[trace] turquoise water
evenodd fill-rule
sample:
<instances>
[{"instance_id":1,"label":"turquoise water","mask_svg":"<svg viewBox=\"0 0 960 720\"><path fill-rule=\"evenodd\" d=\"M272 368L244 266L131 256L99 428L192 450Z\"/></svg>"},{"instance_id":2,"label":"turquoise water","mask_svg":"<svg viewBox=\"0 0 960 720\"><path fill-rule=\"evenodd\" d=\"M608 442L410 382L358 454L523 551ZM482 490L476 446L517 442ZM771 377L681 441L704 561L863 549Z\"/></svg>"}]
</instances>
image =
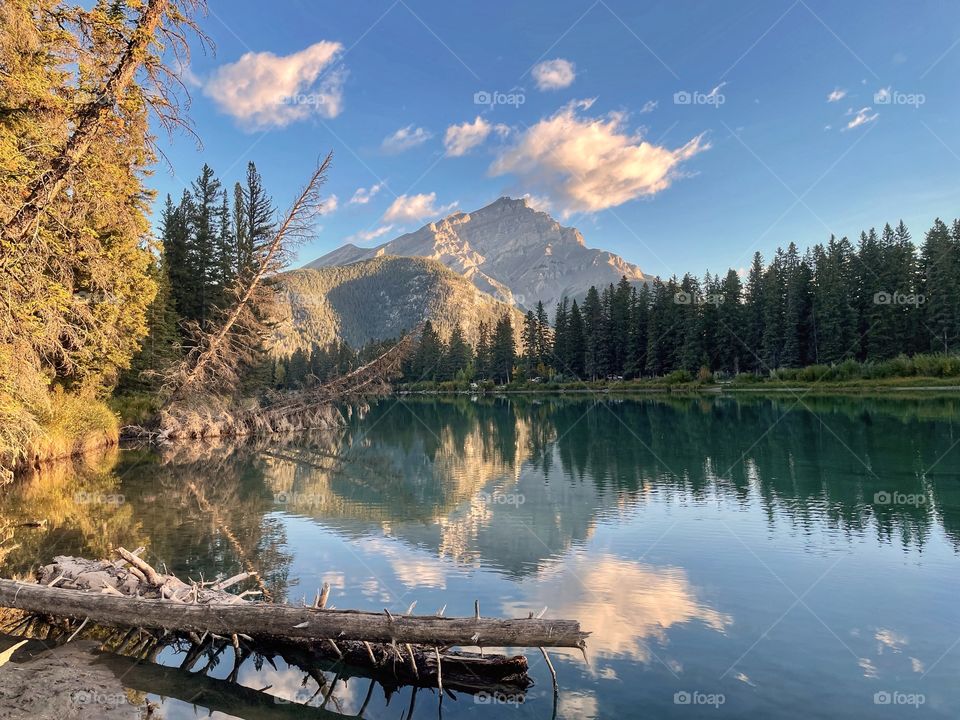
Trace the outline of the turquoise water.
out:
<instances>
[{"instance_id":1,"label":"turquoise water","mask_svg":"<svg viewBox=\"0 0 960 720\"><path fill-rule=\"evenodd\" d=\"M531 611L579 620L589 632L588 666L579 652L551 652L560 680L557 717L957 718L960 710L960 399L714 398L525 398L391 398L350 415L348 427L335 433L243 446L190 446L169 454L127 449L93 467L52 474L2 491L13 548L3 558L3 573L21 572L60 553L103 555L116 545L147 547L146 557L188 577L233 574L249 563L261 571L271 596L298 603L329 581L335 607L404 612L414 600L418 612L470 615L477 599L484 615L525 616ZM324 711L370 718L408 717L435 717L437 694L405 688L389 694L363 678L338 679ZM443 717L552 717L555 708L550 676L539 653L528 653L535 686L522 698L447 697ZM239 671L240 683L286 700L307 702L319 687L294 667L248 664ZM291 717L289 704L278 705L213 713L215 717ZM164 698L161 711L167 719L195 717L189 698ZM48 520L44 528L16 528L25 517ZM212 673L226 678L232 662ZM325 689L310 704L324 704Z\"/></svg>"}]
</instances>

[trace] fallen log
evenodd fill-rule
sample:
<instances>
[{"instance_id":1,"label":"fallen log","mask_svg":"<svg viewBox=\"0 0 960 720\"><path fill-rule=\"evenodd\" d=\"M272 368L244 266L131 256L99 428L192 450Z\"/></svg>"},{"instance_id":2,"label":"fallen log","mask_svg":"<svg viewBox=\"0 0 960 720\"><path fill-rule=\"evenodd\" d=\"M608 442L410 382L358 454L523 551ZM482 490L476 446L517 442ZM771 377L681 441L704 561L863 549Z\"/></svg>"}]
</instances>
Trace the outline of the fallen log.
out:
<instances>
[{"instance_id":1,"label":"fallen log","mask_svg":"<svg viewBox=\"0 0 960 720\"><path fill-rule=\"evenodd\" d=\"M87 619L102 625L117 625L184 632L242 635L271 641L339 639L383 643L407 643L437 646L519 647L555 647L582 648L587 636L576 621L531 618L509 619L399 615L348 610L332 610L248 602L203 604L131 597L48 586L3 579L0 583L0 605L33 613Z\"/></svg>"}]
</instances>

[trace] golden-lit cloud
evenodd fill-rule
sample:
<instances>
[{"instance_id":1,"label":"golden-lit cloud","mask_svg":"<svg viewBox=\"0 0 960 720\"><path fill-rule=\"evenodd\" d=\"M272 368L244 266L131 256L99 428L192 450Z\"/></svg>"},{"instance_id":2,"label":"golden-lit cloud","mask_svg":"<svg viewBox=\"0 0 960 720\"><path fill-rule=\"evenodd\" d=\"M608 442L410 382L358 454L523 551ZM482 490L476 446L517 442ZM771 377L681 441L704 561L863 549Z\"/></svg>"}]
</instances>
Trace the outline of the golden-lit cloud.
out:
<instances>
[{"instance_id":1,"label":"golden-lit cloud","mask_svg":"<svg viewBox=\"0 0 960 720\"><path fill-rule=\"evenodd\" d=\"M610 556L593 557L577 556L564 558L561 563L549 566L534 578L534 594L526 604L512 603L504 609L507 616L521 616L536 605L549 607L549 616L577 618L585 630L592 632L588 642L590 654L605 657L622 657L648 663L652 657L649 644L652 640L663 644L671 627L695 622L722 634L733 622L732 617L711 608L698 599L696 591L682 568L659 568Z\"/></svg>"},{"instance_id":2,"label":"golden-lit cloud","mask_svg":"<svg viewBox=\"0 0 960 720\"><path fill-rule=\"evenodd\" d=\"M279 56L269 52L248 52L235 62L225 64L216 69L204 85L204 93L213 99L220 109L235 118L247 129L261 129L271 127L281 127L314 115L327 118L339 116L343 106L342 90L346 74L342 68L323 72L336 61L343 48L339 42L321 41L291 55Z\"/></svg>"},{"instance_id":3,"label":"golden-lit cloud","mask_svg":"<svg viewBox=\"0 0 960 720\"><path fill-rule=\"evenodd\" d=\"M525 187L548 197L565 217L575 212L594 212L617 206L640 197L651 196L666 189L679 177L682 164L710 147L702 134L673 149L650 142L625 128L627 117L622 113L612 113L603 117L592 117L582 114L594 104L588 100L568 104L553 115L541 120L523 132L515 143L502 149L489 169L492 176L511 174L517 176Z\"/></svg>"}]
</instances>

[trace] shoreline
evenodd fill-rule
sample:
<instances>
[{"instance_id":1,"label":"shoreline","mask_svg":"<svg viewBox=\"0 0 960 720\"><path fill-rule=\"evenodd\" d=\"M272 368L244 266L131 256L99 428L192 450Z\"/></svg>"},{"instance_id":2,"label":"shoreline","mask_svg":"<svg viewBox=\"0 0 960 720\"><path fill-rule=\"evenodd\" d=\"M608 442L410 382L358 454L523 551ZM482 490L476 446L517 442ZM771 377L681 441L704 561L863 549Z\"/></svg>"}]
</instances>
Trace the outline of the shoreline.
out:
<instances>
[{"instance_id":1,"label":"shoreline","mask_svg":"<svg viewBox=\"0 0 960 720\"><path fill-rule=\"evenodd\" d=\"M751 386L710 385L635 387L622 387L611 385L596 387L525 388L427 389L397 389L390 392L391 396L447 396L462 395L475 396L530 395L553 396L601 394L610 395L731 395L742 393L758 394L809 393L833 395L879 395L914 392L923 393L941 392L948 393L960 393L960 384L946 385L873 384L868 385L819 383L782 385L762 384Z\"/></svg>"}]
</instances>

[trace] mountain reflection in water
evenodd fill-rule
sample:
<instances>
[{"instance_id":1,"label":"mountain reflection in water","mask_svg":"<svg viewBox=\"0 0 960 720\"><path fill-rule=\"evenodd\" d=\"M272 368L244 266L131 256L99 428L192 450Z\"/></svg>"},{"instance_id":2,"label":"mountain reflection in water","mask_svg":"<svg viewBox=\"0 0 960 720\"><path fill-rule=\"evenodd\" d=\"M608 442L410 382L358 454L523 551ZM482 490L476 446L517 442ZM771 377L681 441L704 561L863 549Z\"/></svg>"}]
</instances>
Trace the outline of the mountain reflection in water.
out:
<instances>
[{"instance_id":1,"label":"mountain reflection in water","mask_svg":"<svg viewBox=\"0 0 960 720\"><path fill-rule=\"evenodd\" d=\"M907 596L890 590L888 618L859 616L884 574L905 563L913 567L912 592L947 634L960 635L960 618L936 615L957 588L960 542L959 399L783 398L455 398L391 398L349 414L349 424L338 431L257 442L195 444L164 451L127 449L73 465L59 465L2 490L3 576L23 574L61 553L105 557L114 546L147 546L147 556L185 578L258 570L271 597L296 603L324 581L332 583L336 607L405 609L414 599L425 614L446 603L449 614L469 614L477 598L485 615L522 616L548 605L551 616L577 618L591 632L589 669L573 655L560 659L569 685L561 698L560 715L615 717L642 699L663 716L678 712L663 688L684 687L691 672L705 691L716 684L730 696L725 712L760 711L777 718L779 683L816 683L828 672L846 688L896 675L918 679L944 650L939 632L892 621L907 607ZM803 605L780 626L794 649L808 649L820 656L778 671L773 639L753 650L762 634L818 576L830 573L821 588L834 594L801 624ZM301 703L311 696L296 670L248 667L240 682ZM345 712L358 710L368 686L350 682L335 697ZM827 703L834 715L855 717L863 707L836 696ZM930 697L953 701L957 693L939 687L933 673L927 680ZM641 668L651 675L646 681L606 688ZM958 667L949 655L939 670Z\"/></svg>"}]
</instances>

